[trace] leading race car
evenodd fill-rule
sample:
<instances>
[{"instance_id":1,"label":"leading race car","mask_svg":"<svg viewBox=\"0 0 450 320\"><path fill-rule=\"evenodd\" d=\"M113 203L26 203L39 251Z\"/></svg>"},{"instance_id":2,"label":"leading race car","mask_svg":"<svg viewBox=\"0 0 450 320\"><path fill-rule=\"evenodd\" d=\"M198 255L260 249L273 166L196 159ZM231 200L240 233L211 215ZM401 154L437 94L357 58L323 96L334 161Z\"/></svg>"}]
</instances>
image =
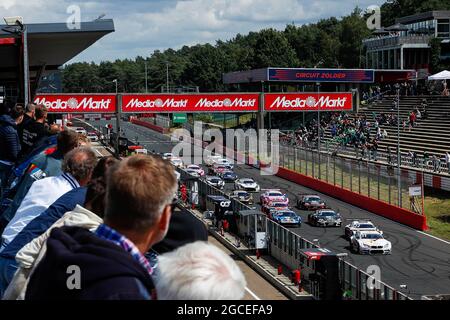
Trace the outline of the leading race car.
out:
<instances>
[{"instance_id":1,"label":"leading race car","mask_svg":"<svg viewBox=\"0 0 450 320\"><path fill-rule=\"evenodd\" d=\"M357 253L364 254L372 254L376 253L385 254L391 254L392 246L390 241L386 240L380 232L376 231L357 231L350 239L350 246L352 251Z\"/></svg>"},{"instance_id":2,"label":"leading race car","mask_svg":"<svg viewBox=\"0 0 450 320\"><path fill-rule=\"evenodd\" d=\"M349 224L345 226L345 231L344 229L345 236L348 240L352 236L353 236L355 232L362 231L377 231L382 234L383 232L378 229L370 220L358 219L359 220L354 220Z\"/></svg>"},{"instance_id":3,"label":"leading race car","mask_svg":"<svg viewBox=\"0 0 450 320\"><path fill-rule=\"evenodd\" d=\"M260 187L253 179L249 178L240 178L235 181L235 189L241 189L250 192L258 192L260 191Z\"/></svg>"},{"instance_id":4,"label":"leading race car","mask_svg":"<svg viewBox=\"0 0 450 320\"><path fill-rule=\"evenodd\" d=\"M339 213L337 213L333 210L329 209L320 209L313 212L315 213L310 213L308 216L308 222L310 225L319 226L325 227L330 226L340 227L342 223L342 219Z\"/></svg>"},{"instance_id":5,"label":"leading race car","mask_svg":"<svg viewBox=\"0 0 450 320\"><path fill-rule=\"evenodd\" d=\"M291 210L279 210L281 211L274 212L272 215L271 219L280 224L284 226L293 226L300 227L302 222L301 217Z\"/></svg>"},{"instance_id":6,"label":"leading race car","mask_svg":"<svg viewBox=\"0 0 450 320\"><path fill-rule=\"evenodd\" d=\"M260 195L260 201L261 205L263 205L268 204L272 202L281 202L286 203L287 206L289 203L289 199L286 194L283 194L280 190L276 189L266 189L265 192Z\"/></svg>"},{"instance_id":7,"label":"leading race car","mask_svg":"<svg viewBox=\"0 0 450 320\"><path fill-rule=\"evenodd\" d=\"M186 170L192 170L198 173L199 176L204 176L205 174L204 170L199 166L194 164L193 164L186 166Z\"/></svg>"},{"instance_id":8,"label":"leading race car","mask_svg":"<svg viewBox=\"0 0 450 320\"><path fill-rule=\"evenodd\" d=\"M300 195L300 197L297 201L297 206L299 209L306 210L315 210L322 209L326 208L326 205L324 201L317 195L306 194L304 195Z\"/></svg>"},{"instance_id":9,"label":"leading race car","mask_svg":"<svg viewBox=\"0 0 450 320\"><path fill-rule=\"evenodd\" d=\"M164 153L161 155L163 159L168 160L170 160L174 155L171 153Z\"/></svg>"},{"instance_id":10,"label":"leading race car","mask_svg":"<svg viewBox=\"0 0 450 320\"><path fill-rule=\"evenodd\" d=\"M223 189L225 185L225 183L223 180L216 176L207 176L205 177L205 181L208 185L221 189Z\"/></svg>"}]
</instances>

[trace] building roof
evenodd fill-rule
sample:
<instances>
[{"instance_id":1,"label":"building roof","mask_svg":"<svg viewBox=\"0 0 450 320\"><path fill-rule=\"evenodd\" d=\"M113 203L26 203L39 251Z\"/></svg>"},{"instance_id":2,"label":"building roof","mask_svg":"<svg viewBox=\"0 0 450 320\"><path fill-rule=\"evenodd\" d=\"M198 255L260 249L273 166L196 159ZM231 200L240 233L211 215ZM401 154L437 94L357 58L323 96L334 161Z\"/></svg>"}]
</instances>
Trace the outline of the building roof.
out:
<instances>
[{"instance_id":1,"label":"building roof","mask_svg":"<svg viewBox=\"0 0 450 320\"><path fill-rule=\"evenodd\" d=\"M101 19L89 22L80 22L80 29L69 29L65 23L56 23L26 24L28 36L27 37L29 57L30 75L31 82L35 78L39 70L45 65L45 71L54 70L70 60L89 47L105 35L115 31L114 24L112 19ZM0 45L0 80L17 80L17 71L21 63L20 44L21 42L19 38L15 39L14 43L9 42L15 37L20 37L4 30L15 28L4 25L0 25L0 40L7 43Z\"/></svg>"},{"instance_id":2,"label":"building roof","mask_svg":"<svg viewBox=\"0 0 450 320\"><path fill-rule=\"evenodd\" d=\"M396 23L407 24L429 20L436 19L450 19L450 11L448 10L441 10L439 11L430 11L416 14L404 17L398 18L396 19Z\"/></svg>"}]
</instances>

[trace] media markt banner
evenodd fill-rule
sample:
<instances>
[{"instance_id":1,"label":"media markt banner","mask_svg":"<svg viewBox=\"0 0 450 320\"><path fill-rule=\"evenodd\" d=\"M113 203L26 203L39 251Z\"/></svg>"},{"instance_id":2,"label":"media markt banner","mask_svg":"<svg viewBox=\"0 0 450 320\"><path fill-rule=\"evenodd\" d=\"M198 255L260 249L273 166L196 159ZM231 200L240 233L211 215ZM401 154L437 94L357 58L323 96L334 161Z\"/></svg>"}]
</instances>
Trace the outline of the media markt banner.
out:
<instances>
[{"instance_id":1,"label":"media markt banner","mask_svg":"<svg viewBox=\"0 0 450 320\"><path fill-rule=\"evenodd\" d=\"M173 116L173 123L186 123L187 121L187 114L185 113L174 113Z\"/></svg>"},{"instance_id":2,"label":"media markt banner","mask_svg":"<svg viewBox=\"0 0 450 320\"><path fill-rule=\"evenodd\" d=\"M122 112L127 113L158 113L174 113L186 112L190 113L197 112L257 112L259 107L259 94L242 94L155 94L151 95L143 94L124 94L122 97Z\"/></svg>"},{"instance_id":3,"label":"media markt banner","mask_svg":"<svg viewBox=\"0 0 450 320\"><path fill-rule=\"evenodd\" d=\"M116 110L116 96L112 94L39 94L35 97L34 104L43 104L49 109L49 113L97 113L95 114L104 113L114 113Z\"/></svg>"},{"instance_id":4,"label":"media markt banner","mask_svg":"<svg viewBox=\"0 0 450 320\"><path fill-rule=\"evenodd\" d=\"M341 93L317 93L311 92L309 93L283 93L265 94L264 103L264 110L269 112L282 111L348 111L353 109L353 96L351 92Z\"/></svg>"}]
</instances>

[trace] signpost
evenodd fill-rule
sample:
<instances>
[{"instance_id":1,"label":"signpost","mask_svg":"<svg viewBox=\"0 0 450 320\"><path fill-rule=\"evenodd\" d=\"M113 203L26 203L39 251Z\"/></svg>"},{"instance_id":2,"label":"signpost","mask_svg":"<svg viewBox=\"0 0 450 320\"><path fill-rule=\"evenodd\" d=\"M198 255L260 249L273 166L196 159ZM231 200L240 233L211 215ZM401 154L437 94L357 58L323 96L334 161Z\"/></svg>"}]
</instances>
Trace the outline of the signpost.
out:
<instances>
[{"instance_id":1,"label":"signpost","mask_svg":"<svg viewBox=\"0 0 450 320\"><path fill-rule=\"evenodd\" d=\"M187 121L187 114L185 113L174 113L173 116L173 123L186 123Z\"/></svg>"}]
</instances>

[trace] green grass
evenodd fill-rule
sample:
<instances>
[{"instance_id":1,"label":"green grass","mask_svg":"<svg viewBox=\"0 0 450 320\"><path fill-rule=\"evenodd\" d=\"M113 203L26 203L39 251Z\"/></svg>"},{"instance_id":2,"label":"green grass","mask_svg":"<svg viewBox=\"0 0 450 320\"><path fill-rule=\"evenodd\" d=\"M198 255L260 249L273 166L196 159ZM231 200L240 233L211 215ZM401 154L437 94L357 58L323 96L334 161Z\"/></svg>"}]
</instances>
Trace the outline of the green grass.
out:
<instances>
[{"instance_id":1,"label":"green grass","mask_svg":"<svg viewBox=\"0 0 450 320\"><path fill-rule=\"evenodd\" d=\"M427 217L427 221L429 228L431 229L427 232L433 235L450 241L450 192L436 190L430 188L426 188L425 193L425 213Z\"/></svg>"}]
</instances>

